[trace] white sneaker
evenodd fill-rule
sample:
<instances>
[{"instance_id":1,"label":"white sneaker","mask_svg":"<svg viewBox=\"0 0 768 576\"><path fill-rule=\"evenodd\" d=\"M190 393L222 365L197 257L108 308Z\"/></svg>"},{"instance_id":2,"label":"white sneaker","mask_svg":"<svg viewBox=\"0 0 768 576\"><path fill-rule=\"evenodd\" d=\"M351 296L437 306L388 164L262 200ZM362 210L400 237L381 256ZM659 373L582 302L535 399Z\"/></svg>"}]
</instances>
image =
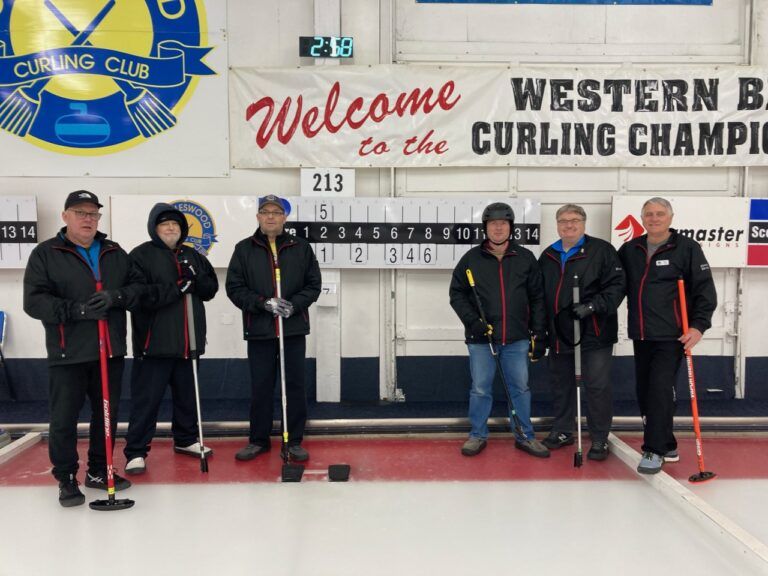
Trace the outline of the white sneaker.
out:
<instances>
[{"instance_id":1,"label":"white sneaker","mask_svg":"<svg viewBox=\"0 0 768 576\"><path fill-rule=\"evenodd\" d=\"M131 475L136 475L143 474L146 470L146 465L145 458L141 457L137 457L130 460L127 464L125 468L125 473Z\"/></svg>"},{"instance_id":2,"label":"white sneaker","mask_svg":"<svg viewBox=\"0 0 768 576\"><path fill-rule=\"evenodd\" d=\"M196 442L186 447L174 446L174 452L188 455L198 457L200 456L200 442ZM205 448L205 453L206 457L213 455L213 450L207 446Z\"/></svg>"}]
</instances>

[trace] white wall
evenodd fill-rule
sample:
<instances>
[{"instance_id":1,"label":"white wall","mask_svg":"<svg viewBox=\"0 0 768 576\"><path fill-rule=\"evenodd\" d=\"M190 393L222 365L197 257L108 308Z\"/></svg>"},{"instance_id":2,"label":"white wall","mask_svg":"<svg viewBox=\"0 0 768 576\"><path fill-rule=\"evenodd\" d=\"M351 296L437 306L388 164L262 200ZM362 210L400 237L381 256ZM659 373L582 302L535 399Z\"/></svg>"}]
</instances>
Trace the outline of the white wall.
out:
<instances>
[{"instance_id":1,"label":"white wall","mask_svg":"<svg viewBox=\"0 0 768 576\"><path fill-rule=\"evenodd\" d=\"M470 5L416 4L414 0L349 0L341 2L341 34L355 36L355 65L394 61L405 63L438 62L470 64L511 63L546 65L657 63L681 65L768 63L768 3L758 0L754 17L750 12L751 0L715 0L712 7L636 6ZM542 199L543 243L555 239L554 210L564 202L584 203L588 213L588 233L608 238L611 195L634 194L733 196L745 190L752 196L768 196L768 169L528 169L471 168L395 170L394 192L398 195L523 195ZM383 364L391 360L389 321L394 322L398 354L419 355L465 354L459 325L447 305L447 272L400 271L395 274L396 300L389 313L390 272L342 271L341 348L343 357L381 356ZM213 178L141 178L141 166L136 166L136 178L0 178L0 194L37 194L41 238L53 235L60 225L60 207L67 192L84 187L106 198L111 194L214 194L231 195L275 193L289 196L299 194L299 170L231 170L229 176ZM297 37L314 32L314 4L308 0L228 0L228 66L288 67L313 64L297 57ZM0 271L0 305L12 315L6 352L9 357L43 357L42 331L38 323L26 317L21 308L21 271ZM768 315L768 271L750 270L744 273L744 352L751 356L768 356L768 342L762 337L759 319ZM244 356L239 317L222 291L209 306L209 354L213 357ZM719 308L715 327L701 351L711 354L733 354L734 341L724 333L733 328L735 317ZM357 195L382 196L390 194L390 170L357 170ZM735 301L736 274L723 271L716 274L720 295ZM6 146L20 146L19 142L0 134L0 163ZM144 214L128 216L144 227ZM308 352L313 355L316 346L311 338ZM620 353L628 353L626 342L619 347Z\"/></svg>"}]
</instances>

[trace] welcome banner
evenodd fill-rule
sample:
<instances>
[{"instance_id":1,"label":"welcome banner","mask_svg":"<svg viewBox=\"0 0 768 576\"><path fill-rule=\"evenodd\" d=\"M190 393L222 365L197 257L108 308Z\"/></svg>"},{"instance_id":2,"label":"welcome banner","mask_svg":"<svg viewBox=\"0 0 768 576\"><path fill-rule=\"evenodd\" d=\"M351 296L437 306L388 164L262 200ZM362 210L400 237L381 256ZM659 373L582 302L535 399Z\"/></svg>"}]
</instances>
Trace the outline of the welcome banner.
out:
<instances>
[{"instance_id":1,"label":"welcome banner","mask_svg":"<svg viewBox=\"0 0 768 576\"><path fill-rule=\"evenodd\" d=\"M665 68L571 68L445 67L387 65L289 69L234 68L230 76L232 157L235 168L318 166L323 167L515 166L660 167L768 165L768 115L766 101L768 69L755 67Z\"/></svg>"}]
</instances>

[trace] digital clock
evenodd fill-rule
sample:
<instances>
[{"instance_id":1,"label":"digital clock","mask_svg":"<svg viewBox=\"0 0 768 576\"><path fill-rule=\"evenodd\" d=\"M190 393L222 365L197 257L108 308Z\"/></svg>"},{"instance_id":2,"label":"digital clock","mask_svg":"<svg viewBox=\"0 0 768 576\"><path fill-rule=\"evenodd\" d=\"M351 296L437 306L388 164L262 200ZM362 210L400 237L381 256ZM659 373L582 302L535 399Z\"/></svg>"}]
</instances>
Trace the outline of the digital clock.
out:
<instances>
[{"instance_id":1,"label":"digital clock","mask_svg":"<svg viewBox=\"0 0 768 576\"><path fill-rule=\"evenodd\" d=\"M353 37L317 36L301 36L299 39L299 57L324 58L349 58L353 57Z\"/></svg>"}]
</instances>

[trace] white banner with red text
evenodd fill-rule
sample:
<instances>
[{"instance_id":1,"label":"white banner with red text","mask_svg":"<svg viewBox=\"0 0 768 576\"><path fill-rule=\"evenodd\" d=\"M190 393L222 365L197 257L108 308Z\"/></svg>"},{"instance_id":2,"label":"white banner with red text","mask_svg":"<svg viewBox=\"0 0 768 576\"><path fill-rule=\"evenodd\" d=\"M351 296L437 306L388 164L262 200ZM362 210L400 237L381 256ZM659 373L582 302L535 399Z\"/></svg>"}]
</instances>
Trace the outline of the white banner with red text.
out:
<instances>
[{"instance_id":1,"label":"white banner with red text","mask_svg":"<svg viewBox=\"0 0 768 576\"><path fill-rule=\"evenodd\" d=\"M233 68L230 73L231 155L234 168L318 167L551 166L624 167L672 167L768 165L768 114L766 107L768 69L746 66L654 68L624 67L615 68L440 67L407 65L380 65L275 69Z\"/></svg>"}]
</instances>

